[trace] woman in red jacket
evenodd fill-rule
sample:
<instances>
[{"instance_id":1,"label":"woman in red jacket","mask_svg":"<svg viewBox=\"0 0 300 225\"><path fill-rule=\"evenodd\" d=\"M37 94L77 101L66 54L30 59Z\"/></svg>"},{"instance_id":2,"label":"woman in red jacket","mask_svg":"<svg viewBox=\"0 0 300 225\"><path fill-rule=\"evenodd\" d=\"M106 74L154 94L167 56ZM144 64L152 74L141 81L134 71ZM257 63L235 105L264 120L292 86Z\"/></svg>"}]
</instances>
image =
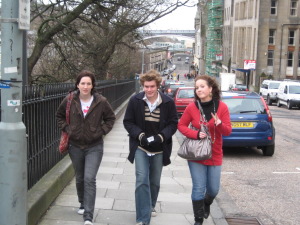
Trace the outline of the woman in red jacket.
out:
<instances>
[{"instance_id":1,"label":"woman in red jacket","mask_svg":"<svg viewBox=\"0 0 300 225\"><path fill-rule=\"evenodd\" d=\"M197 105L198 100L203 109L204 115L202 115L207 122L212 140L212 158L207 160L195 161L188 160L188 164L191 174L193 187L192 188L192 199L195 221L195 225L199 225L203 224L203 218L208 218L210 210L210 206L218 193L220 185L221 168L223 155L222 146L222 135L226 136L230 135L232 128L231 129L230 117L227 105L220 100L220 90L215 79L206 75L202 75L195 78L195 101L189 104L183 114L178 124L179 131L188 138L195 139L200 139L206 137L206 134L189 128L190 123L195 128L200 129L200 112Z\"/></svg>"}]
</instances>

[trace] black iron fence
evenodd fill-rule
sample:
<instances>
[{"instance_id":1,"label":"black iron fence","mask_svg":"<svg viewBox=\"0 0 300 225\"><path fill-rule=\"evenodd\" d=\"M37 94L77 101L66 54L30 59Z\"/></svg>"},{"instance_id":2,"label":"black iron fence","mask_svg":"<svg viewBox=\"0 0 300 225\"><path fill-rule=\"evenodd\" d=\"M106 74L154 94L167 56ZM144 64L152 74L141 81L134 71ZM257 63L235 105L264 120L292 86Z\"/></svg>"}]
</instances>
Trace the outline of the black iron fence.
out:
<instances>
[{"instance_id":1,"label":"black iron fence","mask_svg":"<svg viewBox=\"0 0 300 225\"><path fill-rule=\"evenodd\" d=\"M58 128L55 116L57 108L70 89L74 89L74 84L66 83L59 84L47 84L36 86L25 86L23 89L23 121L26 127L27 141L28 186L28 190L35 184L50 170L64 157L58 151L58 145L60 137L60 131ZM106 97L114 109L121 105L135 90L135 80L123 80L117 81L103 81L97 82L96 90Z\"/></svg>"}]
</instances>

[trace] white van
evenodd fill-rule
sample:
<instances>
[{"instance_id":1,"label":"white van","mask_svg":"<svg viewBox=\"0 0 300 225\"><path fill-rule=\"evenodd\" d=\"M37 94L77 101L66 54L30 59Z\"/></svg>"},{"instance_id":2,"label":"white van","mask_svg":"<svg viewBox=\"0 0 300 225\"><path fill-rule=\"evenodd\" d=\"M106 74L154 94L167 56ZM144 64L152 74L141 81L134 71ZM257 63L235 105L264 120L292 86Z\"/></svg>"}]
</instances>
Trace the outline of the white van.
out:
<instances>
[{"instance_id":1,"label":"white van","mask_svg":"<svg viewBox=\"0 0 300 225\"><path fill-rule=\"evenodd\" d=\"M273 102L276 102L277 98L277 94L279 89L278 90L280 83L283 81L268 80L264 80L261 85L260 90L259 92L261 96L265 99L268 105L272 105Z\"/></svg>"},{"instance_id":2,"label":"white van","mask_svg":"<svg viewBox=\"0 0 300 225\"><path fill-rule=\"evenodd\" d=\"M282 105L286 105L288 109L291 109L292 107L296 107L300 108L300 82L294 81L285 81L280 84L279 89L277 96L277 106L279 107Z\"/></svg>"}]
</instances>

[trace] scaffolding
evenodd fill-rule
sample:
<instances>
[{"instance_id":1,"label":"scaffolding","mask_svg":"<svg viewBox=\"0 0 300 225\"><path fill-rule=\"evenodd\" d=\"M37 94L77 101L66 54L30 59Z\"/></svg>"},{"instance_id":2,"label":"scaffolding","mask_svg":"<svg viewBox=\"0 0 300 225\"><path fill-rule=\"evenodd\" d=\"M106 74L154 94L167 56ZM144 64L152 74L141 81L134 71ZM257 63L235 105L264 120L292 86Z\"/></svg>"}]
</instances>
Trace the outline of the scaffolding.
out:
<instances>
[{"instance_id":1,"label":"scaffolding","mask_svg":"<svg viewBox=\"0 0 300 225\"><path fill-rule=\"evenodd\" d=\"M221 66L222 56L222 36L223 14L223 0L211 0L206 2L208 7L207 6L208 13L207 11L208 17L207 16L208 22L207 27L206 52L206 74L212 76L218 77Z\"/></svg>"}]
</instances>

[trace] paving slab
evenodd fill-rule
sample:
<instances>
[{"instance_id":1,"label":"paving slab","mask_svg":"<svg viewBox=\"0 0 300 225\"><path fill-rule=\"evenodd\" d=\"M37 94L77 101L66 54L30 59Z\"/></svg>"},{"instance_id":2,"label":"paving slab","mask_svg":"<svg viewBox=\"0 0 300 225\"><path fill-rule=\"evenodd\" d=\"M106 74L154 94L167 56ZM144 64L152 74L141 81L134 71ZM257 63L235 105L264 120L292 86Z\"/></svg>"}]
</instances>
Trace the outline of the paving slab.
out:
<instances>
[{"instance_id":1,"label":"paving slab","mask_svg":"<svg viewBox=\"0 0 300 225\"><path fill-rule=\"evenodd\" d=\"M93 225L136 225L135 216L135 166L127 160L129 146L127 133L122 124L123 115L117 121L113 129L104 139L104 153L101 165L96 178L97 186L97 193ZM173 137L173 152L171 158L172 164L163 168L161 183L161 187L156 208L158 213L156 217L152 217L151 221L151 225L193 225L194 223L191 196L192 183L187 163L186 161L177 156L177 150L180 145L176 134ZM75 184L75 178L70 183L57 198L38 224L41 225L55 225L59 224L70 225L83 225L83 220L82 216L77 214L79 204L77 198ZM215 201L211 207L212 212L210 217L204 221L203 225L225 225L222 212Z\"/></svg>"}]
</instances>

